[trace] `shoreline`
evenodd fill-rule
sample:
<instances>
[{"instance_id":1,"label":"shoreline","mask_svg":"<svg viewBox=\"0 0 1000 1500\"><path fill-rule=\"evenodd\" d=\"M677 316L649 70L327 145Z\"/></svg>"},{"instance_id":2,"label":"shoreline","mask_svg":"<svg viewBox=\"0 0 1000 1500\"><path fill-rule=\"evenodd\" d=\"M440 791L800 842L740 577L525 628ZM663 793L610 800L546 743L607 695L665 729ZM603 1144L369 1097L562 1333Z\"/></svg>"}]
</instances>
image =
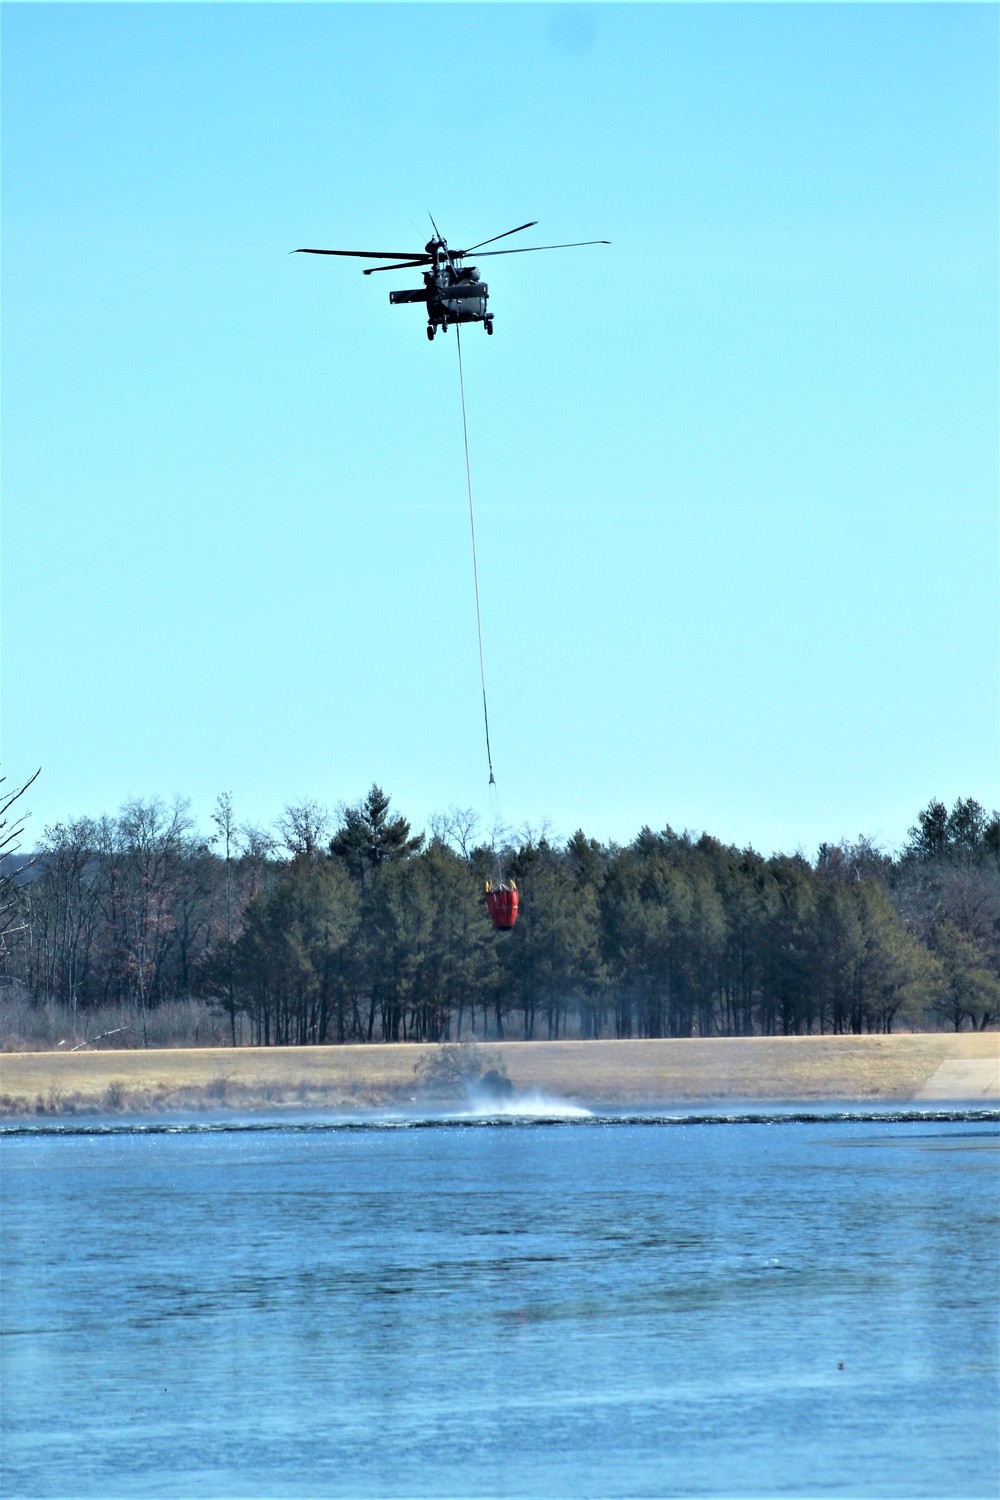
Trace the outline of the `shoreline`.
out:
<instances>
[{"instance_id":1,"label":"shoreline","mask_svg":"<svg viewBox=\"0 0 1000 1500\"><path fill-rule=\"evenodd\" d=\"M609 1109L719 1103L952 1102L989 1104L1000 1101L1000 1034L963 1032L884 1035L505 1042L478 1044L356 1044L285 1048L229 1048L7 1053L0 1055L0 1117L176 1113L180 1111L326 1109L366 1111L465 1097L464 1081L454 1075L442 1085L439 1063L457 1058L476 1075L494 1068L509 1078L515 1097L537 1095L578 1106Z\"/></svg>"}]
</instances>

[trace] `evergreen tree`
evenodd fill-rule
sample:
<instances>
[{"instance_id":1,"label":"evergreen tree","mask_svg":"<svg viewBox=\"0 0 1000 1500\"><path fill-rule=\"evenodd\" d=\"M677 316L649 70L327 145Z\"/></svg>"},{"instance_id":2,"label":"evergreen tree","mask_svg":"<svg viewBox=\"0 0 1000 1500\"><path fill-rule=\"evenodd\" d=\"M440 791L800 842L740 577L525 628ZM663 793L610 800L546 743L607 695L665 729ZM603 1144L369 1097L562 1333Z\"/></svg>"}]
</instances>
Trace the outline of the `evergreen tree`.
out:
<instances>
[{"instance_id":1,"label":"evergreen tree","mask_svg":"<svg viewBox=\"0 0 1000 1500\"><path fill-rule=\"evenodd\" d=\"M411 837L409 823L403 816L389 817L390 797L374 782L363 803L344 809L341 824L330 843L330 853L343 861L353 877L363 884L370 873L389 861L406 858L418 852L424 845L424 834Z\"/></svg>"}]
</instances>

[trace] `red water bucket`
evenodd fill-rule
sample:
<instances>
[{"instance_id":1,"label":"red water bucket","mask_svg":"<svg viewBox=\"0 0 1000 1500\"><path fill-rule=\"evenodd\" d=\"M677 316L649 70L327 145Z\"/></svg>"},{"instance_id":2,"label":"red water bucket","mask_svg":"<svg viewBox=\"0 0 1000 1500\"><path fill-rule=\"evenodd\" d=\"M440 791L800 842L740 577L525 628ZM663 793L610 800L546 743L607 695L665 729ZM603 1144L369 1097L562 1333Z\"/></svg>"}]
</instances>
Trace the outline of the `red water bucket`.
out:
<instances>
[{"instance_id":1,"label":"red water bucket","mask_svg":"<svg viewBox=\"0 0 1000 1500\"><path fill-rule=\"evenodd\" d=\"M517 921L519 898L517 890L502 886L487 891L485 898L487 907L495 929L502 931L510 931Z\"/></svg>"}]
</instances>

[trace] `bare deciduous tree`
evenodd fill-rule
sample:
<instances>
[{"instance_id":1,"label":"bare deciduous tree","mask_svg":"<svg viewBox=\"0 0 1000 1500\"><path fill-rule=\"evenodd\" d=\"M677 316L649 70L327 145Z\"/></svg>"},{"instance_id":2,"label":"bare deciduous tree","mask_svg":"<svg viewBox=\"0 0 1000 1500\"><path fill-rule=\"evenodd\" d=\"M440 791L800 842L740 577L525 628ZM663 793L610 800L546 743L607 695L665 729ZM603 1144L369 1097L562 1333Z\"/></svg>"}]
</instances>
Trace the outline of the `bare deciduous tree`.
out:
<instances>
[{"instance_id":1,"label":"bare deciduous tree","mask_svg":"<svg viewBox=\"0 0 1000 1500\"><path fill-rule=\"evenodd\" d=\"M5 952L5 937L17 923L20 913L19 886L14 858L20 847L19 842L28 813L26 809L11 810L40 774L40 768L28 780L12 791L0 792L0 956ZM0 787L6 781L6 777L0 777Z\"/></svg>"},{"instance_id":2,"label":"bare deciduous tree","mask_svg":"<svg viewBox=\"0 0 1000 1500\"><path fill-rule=\"evenodd\" d=\"M289 804L276 822L283 846L287 849L293 858L313 855L321 850L330 827L330 817L327 811L314 800L308 799L295 804Z\"/></svg>"}]
</instances>

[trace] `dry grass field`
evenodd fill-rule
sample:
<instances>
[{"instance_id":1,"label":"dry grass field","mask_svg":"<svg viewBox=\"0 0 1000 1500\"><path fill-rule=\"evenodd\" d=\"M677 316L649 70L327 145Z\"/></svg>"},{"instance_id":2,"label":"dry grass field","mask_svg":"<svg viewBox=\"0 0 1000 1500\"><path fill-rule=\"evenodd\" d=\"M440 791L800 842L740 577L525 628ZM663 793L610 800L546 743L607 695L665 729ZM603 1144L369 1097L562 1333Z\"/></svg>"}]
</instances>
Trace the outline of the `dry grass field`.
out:
<instances>
[{"instance_id":1,"label":"dry grass field","mask_svg":"<svg viewBox=\"0 0 1000 1500\"><path fill-rule=\"evenodd\" d=\"M538 1094L589 1107L632 1107L719 1102L968 1100L995 1101L1000 1097L1000 1039L996 1032L875 1036L491 1043L460 1058L467 1070L506 1072L516 1094ZM321 1108L356 1110L413 1105L434 1096L433 1077L443 1049L431 1045L377 1045L260 1049L180 1049L4 1054L0 1059L0 1112L8 1116L237 1109Z\"/></svg>"}]
</instances>

